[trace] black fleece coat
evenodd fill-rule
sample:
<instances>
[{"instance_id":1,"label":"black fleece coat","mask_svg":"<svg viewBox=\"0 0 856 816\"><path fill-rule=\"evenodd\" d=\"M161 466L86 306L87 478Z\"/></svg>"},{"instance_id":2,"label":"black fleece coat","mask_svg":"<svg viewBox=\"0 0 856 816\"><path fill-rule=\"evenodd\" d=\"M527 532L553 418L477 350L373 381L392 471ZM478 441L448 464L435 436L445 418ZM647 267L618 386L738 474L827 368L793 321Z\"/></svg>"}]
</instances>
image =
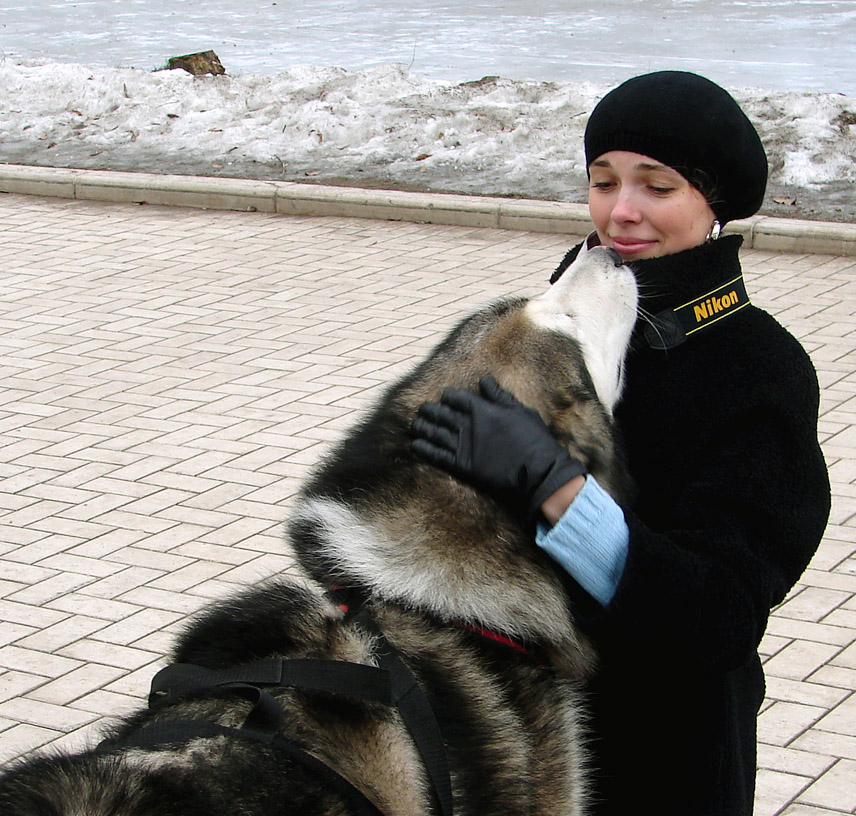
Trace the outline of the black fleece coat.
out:
<instances>
[{"instance_id":1,"label":"black fleece coat","mask_svg":"<svg viewBox=\"0 0 856 816\"><path fill-rule=\"evenodd\" d=\"M822 537L830 507L829 477L817 439L819 392L815 371L801 345L769 315L751 304L667 350L654 349L644 338L644 317L638 322L627 364L625 392L616 414L639 495L624 511L630 534L627 566L612 602L605 610L579 591L575 610L582 625L596 642L601 659L598 675L590 686L595 777L593 813L624 815L648 809L660 816L739 816L752 813L756 764L756 717L766 689L757 650L772 607L781 602L807 566ZM730 236L680 253L635 263L643 310L651 316L686 303L739 276L740 236Z\"/></svg>"}]
</instances>

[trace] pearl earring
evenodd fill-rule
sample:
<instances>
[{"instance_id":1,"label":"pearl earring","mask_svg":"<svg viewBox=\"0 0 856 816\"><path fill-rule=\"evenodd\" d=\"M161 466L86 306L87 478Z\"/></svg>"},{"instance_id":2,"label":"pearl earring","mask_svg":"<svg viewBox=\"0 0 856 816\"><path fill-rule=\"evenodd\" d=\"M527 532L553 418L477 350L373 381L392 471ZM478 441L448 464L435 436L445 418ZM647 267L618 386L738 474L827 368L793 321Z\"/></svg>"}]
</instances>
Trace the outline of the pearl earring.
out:
<instances>
[{"instance_id":1,"label":"pearl earring","mask_svg":"<svg viewBox=\"0 0 856 816\"><path fill-rule=\"evenodd\" d=\"M717 220L715 220L707 236L706 241L713 241L719 238L722 228L720 222Z\"/></svg>"}]
</instances>

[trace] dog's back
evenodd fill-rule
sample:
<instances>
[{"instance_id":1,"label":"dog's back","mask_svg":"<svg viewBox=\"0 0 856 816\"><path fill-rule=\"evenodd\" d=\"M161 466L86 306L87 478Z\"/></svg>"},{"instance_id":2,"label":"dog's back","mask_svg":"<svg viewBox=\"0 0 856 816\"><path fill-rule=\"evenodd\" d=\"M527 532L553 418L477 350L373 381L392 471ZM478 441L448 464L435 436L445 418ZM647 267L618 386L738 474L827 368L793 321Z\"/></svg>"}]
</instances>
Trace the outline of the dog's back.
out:
<instances>
[{"instance_id":1,"label":"dog's back","mask_svg":"<svg viewBox=\"0 0 856 816\"><path fill-rule=\"evenodd\" d=\"M239 730L253 706L240 692L201 692L169 705L140 712L115 729L101 747L75 756L47 756L22 763L0 779L0 812L8 816L231 816L237 813L270 816L293 813L301 816L437 814L437 797L412 734L396 708L318 692L279 687L270 691L282 714L276 737L308 751L354 787L355 795L287 754L277 745L227 736L198 738L156 748L139 747L136 737L151 728L198 721ZM572 682L560 680L532 654L523 653L464 628L451 627L392 605L372 605L370 614L419 681L441 727L446 758L453 771L455 813L579 814L583 795L578 701ZM212 669L249 664L262 658L323 659L374 666L377 662L375 637L325 597L292 583L274 582L206 610L180 641L174 660Z\"/></svg>"},{"instance_id":2,"label":"dog's back","mask_svg":"<svg viewBox=\"0 0 856 816\"><path fill-rule=\"evenodd\" d=\"M383 814L429 813L429 795L420 758L397 711L380 703L281 686L269 690L279 709L273 739L243 738L238 733L255 705L244 689L207 689L137 713L113 729L99 747L74 756L51 754L17 763L0 780L0 812L5 816L231 816L282 816L290 813L308 816L360 812L360 793L379 806ZM270 657L299 661L323 658L349 664L373 665L372 641L354 625L346 624L341 609L316 591L292 582L273 581L203 610L181 637L172 658L174 663L215 670L251 665ZM181 727L190 722L231 730L230 735L183 738L154 747L142 745L147 731ZM305 749L336 773L319 775L320 765L302 763L298 751Z\"/></svg>"},{"instance_id":3,"label":"dog's back","mask_svg":"<svg viewBox=\"0 0 856 816\"><path fill-rule=\"evenodd\" d=\"M591 253L566 272L559 284L539 299L505 301L466 319L413 373L395 385L317 471L304 490L289 525L289 538L308 576L308 586L280 579L205 609L179 641L172 660L218 678L214 685L159 699L115 729L101 748L75 755L29 759L0 777L0 813L7 816L196 816L288 814L418 816L450 813L435 766L425 755L441 753L456 816L491 814L579 815L584 811L586 779L578 683L594 666L594 653L575 628L566 595L566 581L507 507L414 458L407 429L419 405L449 387L473 387L486 372L540 413L559 440L616 496L624 489L621 457L615 442L611 411L621 387L621 363L635 315L635 290L630 272L603 253ZM326 661L383 671L390 654L403 668L406 684L388 700L351 689L248 682L246 672L261 661ZM427 699L441 742L427 747L401 700L413 694ZM161 731L188 729L191 736L162 738Z\"/></svg>"}]
</instances>

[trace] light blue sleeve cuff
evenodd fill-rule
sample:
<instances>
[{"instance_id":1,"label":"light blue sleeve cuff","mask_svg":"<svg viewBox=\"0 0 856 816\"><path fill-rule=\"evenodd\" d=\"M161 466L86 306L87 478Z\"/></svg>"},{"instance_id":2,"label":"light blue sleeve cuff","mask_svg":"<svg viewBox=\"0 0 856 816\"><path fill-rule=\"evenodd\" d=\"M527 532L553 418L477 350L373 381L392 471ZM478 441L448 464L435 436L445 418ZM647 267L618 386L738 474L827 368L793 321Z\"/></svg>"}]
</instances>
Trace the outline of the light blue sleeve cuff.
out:
<instances>
[{"instance_id":1,"label":"light blue sleeve cuff","mask_svg":"<svg viewBox=\"0 0 856 816\"><path fill-rule=\"evenodd\" d=\"M614 596L625 567L629 543L629 532L622 510L590 474L582 489L565 513L552 528L545 521L538 524L535 543L575 579L583 589L603 606L607 606Z\"/></svg>"}]
</instances>

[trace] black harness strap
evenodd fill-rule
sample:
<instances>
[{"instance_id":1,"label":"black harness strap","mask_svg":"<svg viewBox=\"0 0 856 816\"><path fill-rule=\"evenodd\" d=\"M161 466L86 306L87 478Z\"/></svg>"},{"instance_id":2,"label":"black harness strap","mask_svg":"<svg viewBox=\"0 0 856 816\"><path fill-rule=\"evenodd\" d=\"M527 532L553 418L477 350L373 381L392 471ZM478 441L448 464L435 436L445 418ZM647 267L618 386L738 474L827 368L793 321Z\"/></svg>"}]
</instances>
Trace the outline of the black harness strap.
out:
<instances>
[{"instance_id":1,"label":"black harness strap","mask_svg":"<svg viewBox=\"0 0 856 816\"><path fill-rule=\"evenodd\" d=\"M368 611L363 609L353 618L357 623L376 638L378 663L388 671L391 679L393 703L398 709L412 737L421 756L433 788L442 816L453 816L453 800L449 769L442 735L431 705L416 677L376 625Z\"/></svg>"},{"instance_id":2,"label":"black harness strap","mask_svg":"<svg viewBox=\"0 0 856 816\"><path fill-rule=\"evenodd\" d=\"M124 747L149 749L172 744L181 745L198 738L209 738L223 736L264 743L284 753L319 777L323 783L336 791L356 813L366 816L385 816L359 789L324 762L268 728L258 728L250 727L232 728L205 721L185 720L183 721L154 722L115 742L106 741L98 748L105 750L120 745Z\"/></svg>"},{"instance_id":3,"label":"black harness strap","mask_svg":"<svg viewBox=\"0 0 856 816\"><path fill-rule=\"evenodd\" d=\"M192 664L173 664L158 672L153 679L149 699L149 707L163 704L193 693L220 687L284 686L328 693L349 698L391 705L392 701L388 672L384 668L327 659L287 659L271 658L221 670L211 670Z\"/></svg>"},{"instance_id":4,"label":"black harness strap","mask_svg":"<svg viewBox=\"0 0 856 816\"><path fill-rule=\"evenodd\" d=\"M375 624L367 609L361 609L353 619L376 640L379 667L326 659L291 659L271 658L221 670L214 670L191 664L173 664L158 672L152 682L148 707L156 709L188 695L222 689L248 696L254 705L241 728L230 728L202 721L154 722L116 741L105 741L100 747L122 746L145 747L184 742L198 737L228 735L264 742L282 750L328 779L339 779L336 787L348 792L349 801L356 793L362 803L357 809L375 816L380 813L357 789L334 770L277 733L282 721L282 708L265 688L283 686L326 693L397 708L423 760L441 816L453 816L453 798L449 771L442 734L429 701L415 676Z\"/></svg>"},{"instance_id":5,"label":"black harness strap","mask_svg":"<svg viewBox=\"0 0 856 816\"><path fill-rule=\"evenodd\" d=\"M270 686L283 686L322 692L364 701L392 705L390 678L386 671L372 666L322 659L286 659L272 658L221 670L212 670L192 664L173 664L160 671L153 679L149 696L149 707L153 709L194 693L207 692L219 688L235 692L247 697L253 702L253 707L247 716L244 726L268 730L281 724L281 710L276 700L263 689Z\"/></svg>"}]
</instances>

